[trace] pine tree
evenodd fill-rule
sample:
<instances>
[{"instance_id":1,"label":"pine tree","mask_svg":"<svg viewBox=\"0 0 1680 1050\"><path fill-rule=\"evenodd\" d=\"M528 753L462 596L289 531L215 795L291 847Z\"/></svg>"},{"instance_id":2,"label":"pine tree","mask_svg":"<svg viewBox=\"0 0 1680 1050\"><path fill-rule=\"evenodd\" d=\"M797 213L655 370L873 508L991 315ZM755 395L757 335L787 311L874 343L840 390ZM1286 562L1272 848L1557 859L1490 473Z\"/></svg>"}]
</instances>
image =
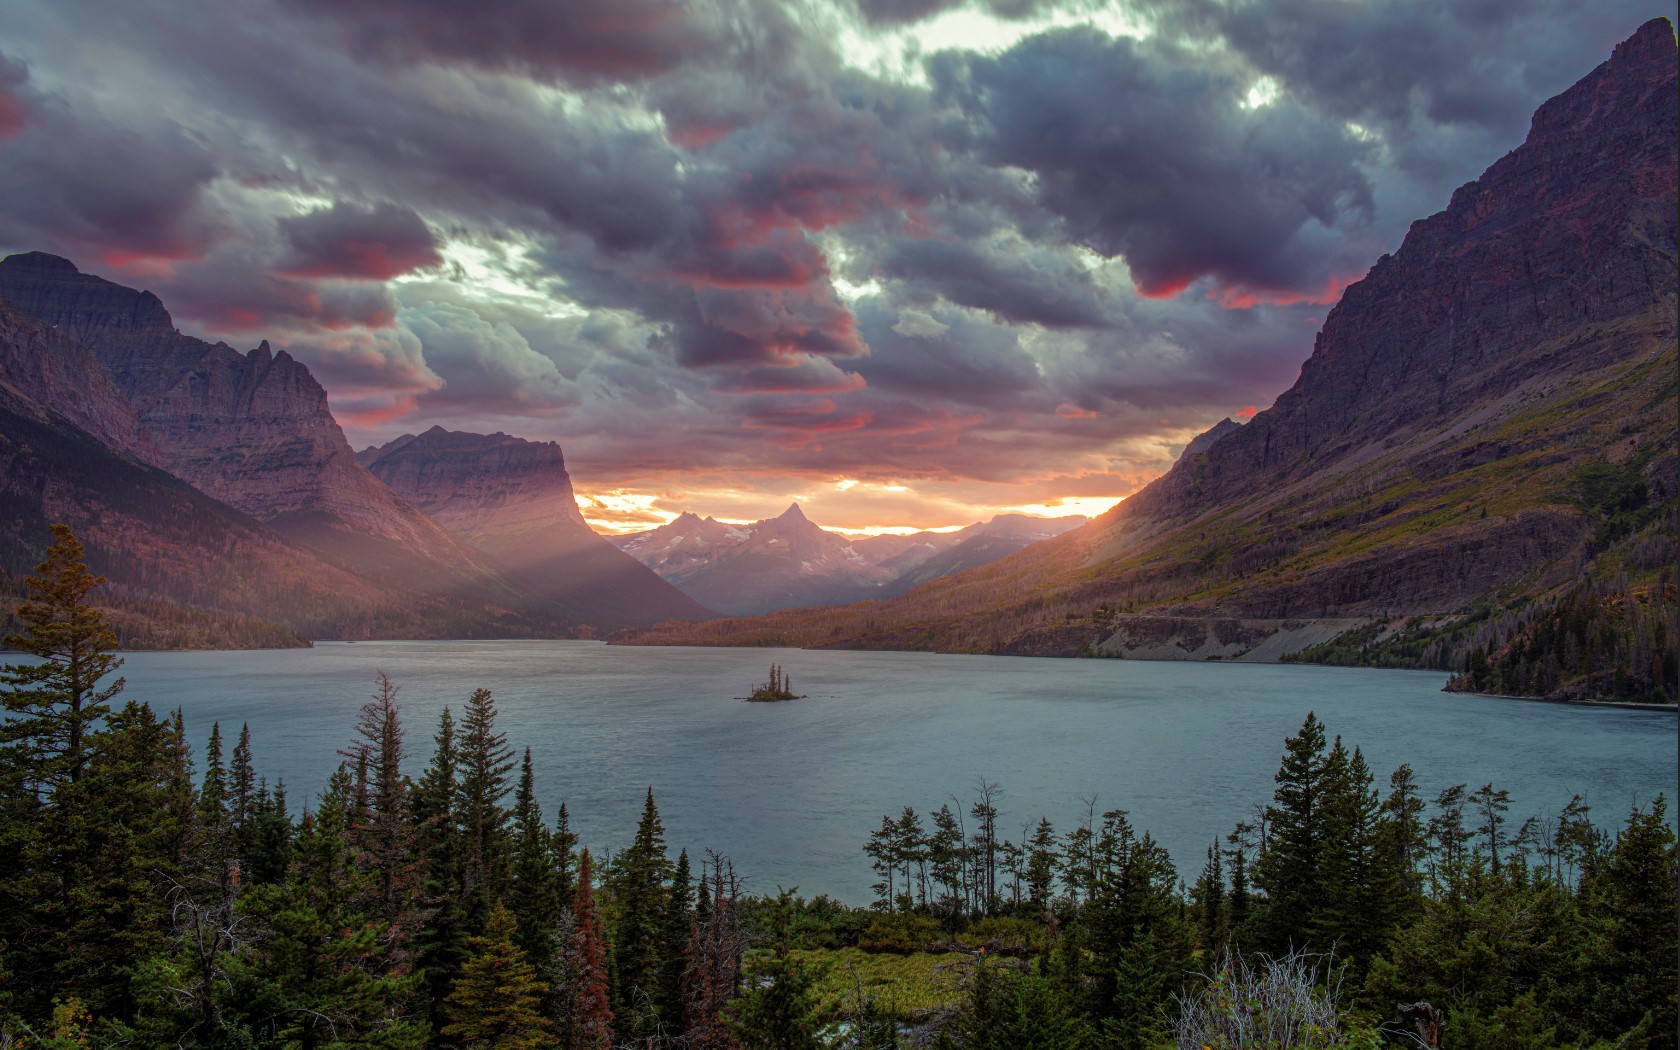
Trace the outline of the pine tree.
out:
<instances>
[{"instance_id":1,"label":"pine tree","mask_svg":"<svg viewBox=\"0 0 1680 1050\"><path fill-rule=\"evenodd\" d=\"M770 946L748 964L747 990L727 1007L730 1027L743 1050L818 1050L823 1044L817 1034L822 1024L814 991L815 976L792 952L792 934L796 908L791 890L783 890L774 901L768 902L765 921Z\"/></svg>"},{"instance_id":2,"label":"pine tree","mask_svg":"<svg viewBox=\"0 0 1680 1050\"><path fill-rule=\"evenodd\" d=\"M671 865L665 850L662 824L650 787L632 844L617 857L612 885L619 910L613 957L615 973L614 1010L621 1036L644 1039L656 1033L659 1022L657 1004L662 966L662 930L668 906Z\"/></svg>"},{"instance_id":3,"label":"pine tree","mask_svg":"<svg viewBox=\"0 0 1680 1050\"><path fill-rule=\"evenodd\" d=\"M409 780L400 769L406 755L396 687L382 670L376 674L375 691L359 711L355 728L356 740L341 752L359 772L350 838L358 853L357 864L374 876L367 910L381 918L386 931L384 951L386 965L393 974L409 973L414 961L413 941L424 918L421 896L423 859Z\"/></svg>"},{"instance_id":4,"label":"pine tree","mask_svg":"<svg viewBox=\"0 0 1680 1050\"><path fill-rule=\"evenodd\" d=\"M459 754L453 717L448 707L443 708L434 742L434 754L415 789L413 807L424 864L424 901L435 911L417 936L419 960L435 1029L444 1022L440 1007L460 965L466 957L470 921L462 892L464 837L459 820L460 809Z\"/></svg>"},{"instance_id":5,"label":"pine tree","mask_svg":"<svg viewBox=\"0 0 1680 1050\"><path fill-rule=\"evenodd\" d=\"M416 1048L424 1044L428 1025L407 1011L416 989L416 979L391 966L383 948L391 941L384 920L364 908L377 898L378 878L361 864L349 818L355 792L352 776L341 766L315 813L304 813L297 838L296 861L284 885L255 888L242 911L260 919L269 931L260 941L252 1000L245 1008L260 1044L324 1048L346 1045Z\"/></svg>"},{"instance_id":6,"label":"pine tree","mask_svg":"<svg viewBox=\"0 0 1680 1050\"><path fill-rule=\"evenodd\" d=\"M0 665L0 700L11 717L0 722L0 746L21 745L11 756L21 763L24 781L37 791L48 791L59 782L80 779L88 760L88 739L98 723L110 713L109 703L125 686L121 678L102 686L101 681L123 664L115 654L117 639L104 614L88 602L91 591L106 581L87 572L84 549L67 525L52 525L53 540L35 574L26 576L27 599L15 611L21 630L5 636L3 644L38 658L38 663Z\"/></svg>"},{"instance_id":7,"label":"pine tree","mask_svg":"<svg viewBox=\"0 0 1680 1050\"><path fill-rule=\"evenodd\" d=\"M614 1016L610 1007L607 950L594 897L592 861L586 848L580 856L575 895L572 899L570 925L561 969L562 977L559 997L563 1006L557 1027L558 1043L565 1050L609 1050L612 1044Z\"/></svg>"},{"instance_id":8,"label":"pine tree","mask_svg":"<svg viewBox=\"0 0 1680 1050\"><path fill-rule=\"evenodd\" d=\"M534 779L531 752L528 747L524 752L514 809L513 854L514 863L508 901L517 921L515 940L539 973L546 973L554 962L553 932L561 917L562 903L550 837L534 795Z\"/></svg>"},{"instance_id":9,"label":"pine tree","mask_svg":"<svg viewBox=\"0 0 1680 1050\"><path fill-rule=\"evenodd\" d=\"M1423 884L1421 867L1427 844L1422 816L1424 805L1418 793L1413 772L1409 765L1403 764L1390 776L1390 789L1381 806L1374 844L1374 859L1383 917L1389 927L1414 917L1422 899Z\"/></svg>"},{"instance_id":10,"label":"pine tree","mask_svg":"<svg viewBox=\"0 0 1680 1050\"><path fill-rule=\"evenodd\" d=\"M1380 804L1366 763L1358 747L1349 756L1338 737L1325 761L1322 802L1323 835L1320 850L1318 908L1309 921L1308 934L1315 945L1338 945L1338 956L1355 961L1357 974L1381 947L1387 928L1377 864L1376 849Z\"/></svg>"},{"instance_id":11,"label":"pine tree","mask_svg":"<svg viewBox=\"0 0 1680 1050\"><path fill-rule=\"evenodd\" d=\"M1272 805L1266 811L1268 834L1253 871L1254 883L1266 892L1268 905L1262 918L1261 944L1272 953L1302 944L1320 903L1322 884L1319 871L1324 841L1323 784L1326 758L1324 729L1313 713L1309 713L1299 733L1287 739L1283 758L1275 779L1277 784Z\"/></svg>"},{"instance_id":12,"label":"pine tree","mask_svg":"<svg viewBox=\"0 0 1680 1050\"><path fill-rule=\"evenodd\" d=\"M1205 865L1193 889L1193 900L1200 917L1200 941L1206 958L1211 958L1223 944L1226 937L1224 895L1225 884L1222 861L1222 852L1217 841L1207 849Z\"/></svg>"},{"instance_id":13,"label":"pine tree","mask_svg":"<svg viewBox=\"0 0 1680 1050\"><path fill-rule=\"evenodd\" d=\"M447 999L449 1022L441 1031L464 1047L500 1050L536 1050L553 1044L548 1021L541 1015L539 1004L542 987L535 970L513 940L515 920L499 902L490 909L485 934L468 939L472 954L462 967Z\"/></svg>"},{"instance_id":14,"label":"pine tree","mask_svg":"<svg viewBox=\"0 0 1680 1050\"><path fill-rule=\"evenodd\" d=\"M470 695L462 725L460 756L459 822L463 835L462 884L469 916L482 917L489 902L505 890L506 872L508 810L502 805L513 786L508 778L515 765L513 749L508 745L505 734L495 731L496 711L491 691L479 688Z\"/></svg>"},{"instance_id":15,"label":"pine tree","mask_svg":"<svg viewBox=\"0 0 1680 1050\"><path fill-rule=\"evenodd\" d=\"M1047 818L1041 818L1027 843L1028 855L1026 875L1028 887L1029 900L1035 910L1043 911L1049 907L1059 860L1056 837L1053 826Z\"/></svg>"},{"instance_id":16,"label":"pine tree","mask_svg":"<svg viewBox=\"0 0 1680 1050\"><path fill-rule=\"evenodd\" d=\"M670 884L662 927L661 968L657 1004L662 1022L669 1028L677 1029L681 1026L683 1010L682 979L685 970L694 917L691 905L691 875L688 854L684 849L679 856Z\"/></svg>"}]
</instances>

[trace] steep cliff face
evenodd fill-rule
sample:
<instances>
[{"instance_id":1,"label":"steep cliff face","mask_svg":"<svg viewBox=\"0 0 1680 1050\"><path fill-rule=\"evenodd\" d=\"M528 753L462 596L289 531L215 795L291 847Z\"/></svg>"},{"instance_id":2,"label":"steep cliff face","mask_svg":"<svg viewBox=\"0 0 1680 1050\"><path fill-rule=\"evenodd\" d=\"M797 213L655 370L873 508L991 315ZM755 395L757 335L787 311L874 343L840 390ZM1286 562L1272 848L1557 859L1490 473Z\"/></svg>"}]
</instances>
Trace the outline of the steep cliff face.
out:
<instances>
[{"instance_id":1,"label":"steep cliff face","mask_svg":"<svg viewBox=\"0 0 1680 1050\"><path fill-rule=\"evenodd\" d=\"M365 449L358 458L369 471L456 536L489 555L528 592L567 610L574 619L601 628L643 626L664 620L709 618L710 611L592 531L579 511L560 447L552 442L533 442L503 434L481 435L434 428L420 435L406 435L378 448Z\"/></svg>"},{"instance_id":2,"label":"steep cliff face","mask_svg":"<svg viewBox=\"0 0 1680 1050\"><path fill-rule=\"evenodd\" d=\"M314 543L331 539L322 524L391 541L404 550L439 559L461 571L480 571L467 551L360 467L328 407L325 391L303 365L284 352L272 353L266 342L248 354L181 334L157 297L79 271L70 261L33 251L0 259L0 297L54 330L88 347L118 389L125 393L156 449L156 462L201 491L245 513L286 526L285 516L294 516Z\"/></svg>"},{"instance_id":3,"label":"steep cliff face","mask_svg":"<svg viewBox=\"0 0 1680 1050\"><path fill-rule=\"evenodd\" d=\"M90 351L58 328L49 328L22 316L11 305L0 298L0 380L27 401L54 407L62 415L109 446L149 463L156 463L160 452L143 428L133 405L99 365Z\"/></svg>"},{"instance_id":4,"label":"steep cliff face","mask_svg":"<svg viewBox=\"0 0 1680 1050\"><path fill-rule=\"evenodd\" d=\"M731 636L773 636L788 644L1064 654L1161 655L1160 639L1132 644L1169 620L1186 653L1201 651L1206 632L1183 627L1198 622L1236 624L1233 642L1208 648L1209 656L1278 659L1289 647L1265 640L1289 632L1297 647L1334 648L1305 624L1333 619L1407 647L1412 665L1460 669L1469 645L1502 646L1499 609L1542 610L1585 576L1616 581L1601 593L1662 595L1675 552L1677 261L1677 55L1672 26L1658 19L1644 26L1603 65L1537 111L1528 140L1454 195L1446 210L1419 222L1331 311L1296 384L1248 423L1192 445L1168 473L1090 524L982 568L932 582L897 599L861 609L711 627L700 640L727 644ZM671 631L647 641L682 640Z\"/></svg>"}]
</instances>

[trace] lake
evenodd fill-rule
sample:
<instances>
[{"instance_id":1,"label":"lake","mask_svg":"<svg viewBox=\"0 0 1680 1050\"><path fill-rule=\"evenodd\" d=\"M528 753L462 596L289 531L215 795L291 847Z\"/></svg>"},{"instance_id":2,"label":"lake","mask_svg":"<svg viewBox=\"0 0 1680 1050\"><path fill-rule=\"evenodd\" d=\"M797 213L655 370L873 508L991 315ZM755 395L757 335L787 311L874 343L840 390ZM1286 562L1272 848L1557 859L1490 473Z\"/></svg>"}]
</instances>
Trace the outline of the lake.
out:
<instances>
[{"instance_id":1,"label":"lake","mask_svg":"<svg viewBox=\"0 0 1680 1050\"><path fill-rule=\"evenodd\" d=\"M1394 766L1409 761L1428 797L1446 785L1491 783L1512 793L1512 827L1528 814L1556 812L1575 792L1587 796L1599 821L1611 823L1676 783L1676 718L1673 713L1597 709L1442 693L1442 673L1313 667L750 649L633 648L574 641L324 642L309 650L125 654L126 696L165 709L181 706L200 757L212 723L219 720L230 751L242 722L249 722L258 772L287 782L293 808L322 790L380 669L399 686L413 774L425 765L441 708L460 709L474 687L492 689L510 743L533 750L539 796L549 820L564 799L585 845L617 849L628 843L649 785L656 795L672 851L715 849L730 856L754 893L795 885L807 896L823 892L852 904L868 903L873 875L861 848L883 816L910 804L925 813L956 794L966 806L982 776L1003 786L1003 832L1012 839L1043 814L1065 832L1085 813L1079 796L1097 795L1099 809L1122 808L1169 849L1186 881L1194 880L1209 842L1270 797L1283 742L1313 710L1332 733L1362 747L1382 791ZM762 705L738 701L779 662L807 700Z\"/></svg>"}]
</instances>

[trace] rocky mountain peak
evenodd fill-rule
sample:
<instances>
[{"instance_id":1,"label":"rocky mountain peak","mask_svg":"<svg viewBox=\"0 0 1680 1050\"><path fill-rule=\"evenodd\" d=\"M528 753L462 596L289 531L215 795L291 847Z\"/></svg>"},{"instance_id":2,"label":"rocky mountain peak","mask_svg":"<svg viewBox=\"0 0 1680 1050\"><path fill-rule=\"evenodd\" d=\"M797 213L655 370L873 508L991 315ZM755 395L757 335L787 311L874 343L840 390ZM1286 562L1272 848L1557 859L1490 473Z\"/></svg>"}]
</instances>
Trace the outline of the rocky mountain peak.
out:
<instances>
[{"instance_id":1,"label":"rocky mountain peak","mask_svg":"<svg viewBox=\"0 0 1680 1050\"><path fill-rule=\"evenodd\" d=\"M799 523L809 523L797 501L795 501L780 515L774 520L790 524Z\"/></svg>"},{"instance_id":2,"label":"rocky mountain peak","mask_svg":"<svg viewBox=\"0 0 1680 1050\"><path fill-rule=\"evenodd\" d=\"M435 425L418 436L405 435L385 445L360 452L357 459L375 475L444 526L473 543L484 536L558 528L589 532L580 512L558 443L525 440L499 432L491 435L451 431Z\"/></svg>"},{"instance_id":3,"label":"rocky mountain peak","mask_svg":"<svg viewBox=\"0 0 1680 1050\"><path fill-rule=\"evenodd\" d=\"M1216 443L1233 432L1240 430L1242 425L1226 417L1209 429L1191 440L1186 446L1179 458L1181 462L1207 451Z\"/></svg>"}]
</instances>

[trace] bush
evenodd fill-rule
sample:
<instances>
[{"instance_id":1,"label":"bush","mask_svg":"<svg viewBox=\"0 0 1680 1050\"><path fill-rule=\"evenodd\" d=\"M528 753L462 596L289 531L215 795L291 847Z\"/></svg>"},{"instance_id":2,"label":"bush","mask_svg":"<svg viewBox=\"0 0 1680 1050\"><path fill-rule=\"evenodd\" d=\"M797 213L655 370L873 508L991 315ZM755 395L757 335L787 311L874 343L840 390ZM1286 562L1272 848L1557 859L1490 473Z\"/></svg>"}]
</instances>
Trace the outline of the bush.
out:
<instances>
[{"instance_id":1,"label":"bush","mask_svg":"<svg viewBox=\"0 0 1680 1050\"><path fill-rule=\"evenodd\" d=\"M958 943L968 948L984 949L988 954L1018 957L1032 955L1041 949L1044 938L1044 926L1021 917L1001 916L985 918L975 923L957 937Z\"/></svg>"},{"instance_id":2,"label":"bush","mask_svg":"<svg viewBox=\"0 0 1680 1050\"><path fill-rule=\"evenodd\" d=\"M874 920L859 939L856 945L867 951L906 954L931 950L942 940L941 927L934 919L905 912L881 916Z\"/></svg>"}]
</instances>

